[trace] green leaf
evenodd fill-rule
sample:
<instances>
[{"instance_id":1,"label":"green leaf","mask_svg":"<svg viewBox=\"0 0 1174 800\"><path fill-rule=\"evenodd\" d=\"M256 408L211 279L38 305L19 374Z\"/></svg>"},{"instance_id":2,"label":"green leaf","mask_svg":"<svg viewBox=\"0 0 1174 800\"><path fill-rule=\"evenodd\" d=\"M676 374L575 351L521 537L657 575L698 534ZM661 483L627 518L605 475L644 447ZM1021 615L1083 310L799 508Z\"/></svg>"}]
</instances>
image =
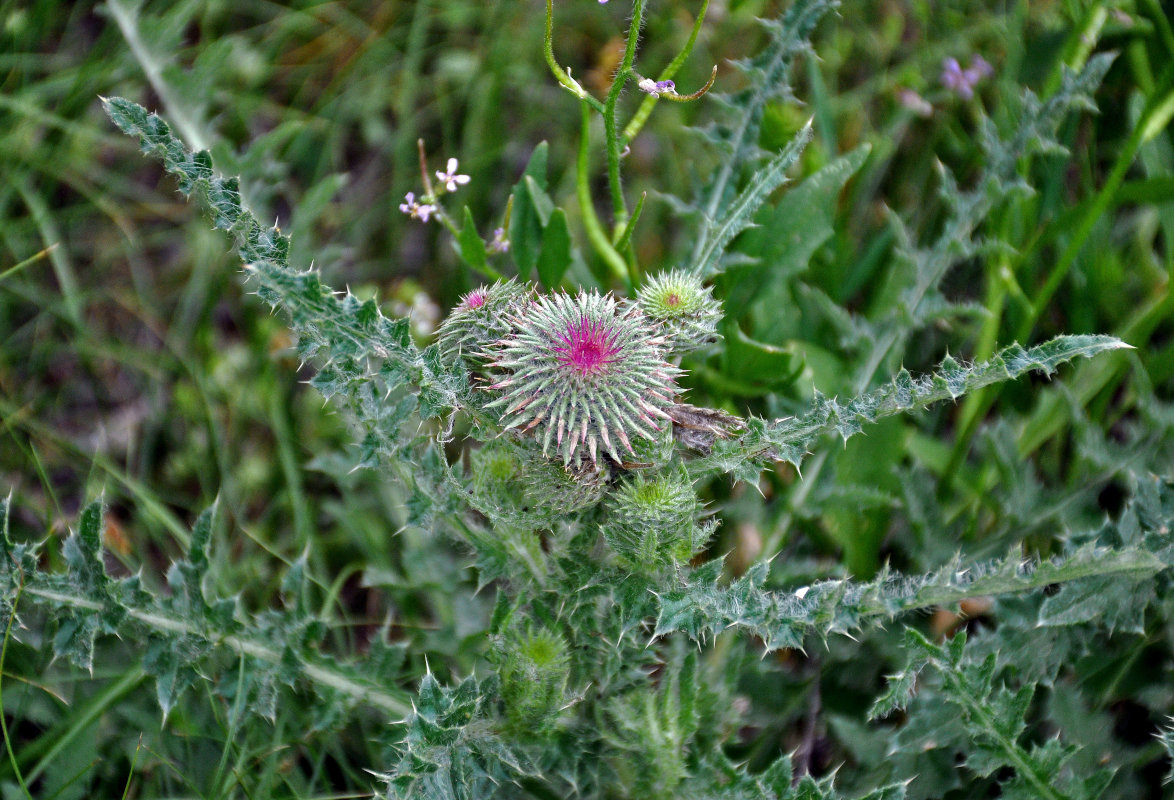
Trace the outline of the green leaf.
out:
<instances>
[{"instance_id":1,"label":"green leaf","mask_svg":"<svg viewBox=\"0 0 1174 800\"><path fill-rule=\"evenodd\" d=\"M1154 596L1154 587L1148 583L1135 583L1111 577L1098 577L1066 584L1059 592L1044 599L1040 612L1038 625L1046 627L1063 626L1095 621L1101 624L1110 632L1121 630L1128 633L1143 634L1145 628L1144 611Z\"/></svg>"},{"instance_id":2,"label":"green leaf","mask_svg":"<svg viewBox=\"0 0 1174 800\"><path fill-rule=\"evenodd\" d=\"M532 175L524 175L523 180L534 210L537 214L541 225L544 229L548 224L555 207L553 201L544 189L545 179L541 184Z\"/></svg>"},{"instance_id":3,"label":"green leaf","mask_svg":"<svg viewBox=\"0 0 1174 800\"><path fill-rule=\"evenodd\" d=\"M730 319L721 329L726 344L721 358L723 376L733 381L723 383L723 387L730 393L746 397L762 396L789 386L798 378L804 367L804 362L787 349L755 340L746 335L736 321Z\"/></svg>"},{"instance_id":4,"label":"green leaf","mask_svg":"<svg viewBox=\"0 0 1174 800\"><path fill-rule=\"evenodd\" d=\"M457 238L458 250L462 259L470 268L479 272L486 273L488 267L485 243L478 232L469 207L465 206L463 214L463 225L458 234Z\"/></svg>"},{"instance_id":5,"label":"green leaf","mask_svg":"<svg viewBox=\"0 0 1174 800\"><path fill-rule=\"evenodd\" d=\"M870 152L870 145L865 144L831 162L786 192L773 208L765 209L756 216L758 226L745 232L737 250L757 260L753 266L732 268L726 271L731 280L725 295L725 304L728 309L740 309L752 305L759 310L755 317L765 322L778 315L780 305L779 290L783 288L787 279L804 271L814 252L834 234L832 225L838 200L844 186L865 162ZM755 331L760 335L770 327L764 325Z\"/></svg>"},{"instance_id":6,"label":"green leaf","mask_svg":"<svg viewBox=\"0 0 1174 800\"><path fill-rule=\"evenodd\" d=\"M812 128L810 120L782 152L757 172L746 187L733 201L719 220L709 224L705 247L699 252L690 269L705 277L721 271L720 260L726 248L736 235L753 224L752 217L773 191L787 181L786 172L798 159L803 150L812 137Z\"/></svg>"},{"instance_id":7,"label":"green leaf","mask_svg":"<svg viewBox=\"0 0 1174 800\"><path fill-rule=\"evenodd\" d=\"M512 206L509 229L510 251L519 271L519 275L523 280L535 266L541 246L543 221L535 204L534 196L545 197L548 146L545 141L536 147L522 176L511 190Z\"/></svg>"},{"instance_id":8,"label":"green leaf","mask_svg":"<svg viewBox=\"0 0 1174 800\"><path fill-rule=\"evenodd\" d=\"M557 288L571 262L571 240L565 212L560 208L555 208L551 213L542 234L542 241L540 255L537 262L538 275L544 285L551 290Z\"/></svg>"}]
</instances>

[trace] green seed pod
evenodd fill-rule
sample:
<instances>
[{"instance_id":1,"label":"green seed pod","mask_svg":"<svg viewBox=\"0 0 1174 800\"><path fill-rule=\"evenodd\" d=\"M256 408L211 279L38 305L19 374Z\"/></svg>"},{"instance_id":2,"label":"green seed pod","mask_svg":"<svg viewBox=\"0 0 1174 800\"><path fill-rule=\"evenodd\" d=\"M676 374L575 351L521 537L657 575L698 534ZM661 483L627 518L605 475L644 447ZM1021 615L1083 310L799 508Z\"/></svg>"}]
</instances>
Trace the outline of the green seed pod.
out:
<instances>
[{"instance_id":1,"label":"green seed pod","mask_svg":"<svg viewBox=\"0 0 1174 800\"><path fill-rule=\"evenodd\" d=\"M717 339L716 328L722 316L721 304L712 298L711 289L704 286L698 277L682 270L673 270L652 278L637 291L637 303L646 316L658 322L663 329L669 353L678 354L697 349Z\"/></svg>"},{"instance_id":2,"label":"green seed pod","mask_svg":"<svg viewBox=\"0 0 1174 800\"><path fill-rule=\"evenodd\" d=\"M530 736L538 735L548 730L559 714L565 701L565 688L570 666L567 644L559 634L543 629L523 631L509 631L498 640L494 658L498 666L507 721L514 733Z\"/></svg>"},{"instance_id":3,"label":"green seed pod","mask_svg":"<svg viewBox=\"0 0 1174 800\"><path fill-rule=\"evenodd\" d=\"M465 295L438 329L437 343L443 360L451 364L458 358L463 358L475 368L481 368L492 357L487 348L510 333L509 317L514 307L531 293L528 289L511 280L496 283L488 287L483 286Z\"/></svg>"},{"instance_id":4,"label":"green seed pod","mask_svg":"<svg viewBox=\"0 0 1174 800\"><path fill-rule=\"evenodd\" d=\"M671 473L650 479L638 476L623 483L608 499L608 515L603 530L605 540L625 564L632 568L647 571L689 559L699 538L703 543L710 530L699 527L697 520L699 505L692 485L684 475Z\"/></svg>"}]
</instances>

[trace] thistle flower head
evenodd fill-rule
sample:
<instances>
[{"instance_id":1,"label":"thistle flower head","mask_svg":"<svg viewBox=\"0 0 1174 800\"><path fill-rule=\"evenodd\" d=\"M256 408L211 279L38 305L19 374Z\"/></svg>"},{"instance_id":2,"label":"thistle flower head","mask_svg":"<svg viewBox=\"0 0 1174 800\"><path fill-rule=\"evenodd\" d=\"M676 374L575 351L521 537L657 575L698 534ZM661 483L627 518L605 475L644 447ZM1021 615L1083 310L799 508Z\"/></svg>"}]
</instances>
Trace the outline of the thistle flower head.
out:
<instances>
[{"instance_id":1,"label":"thistle flower head","mask_svg":"<svg viewBox=\"0 0 1174 800\"><path fill-rule=\"evenodd\" d=\"M530 293L526 288L512 281L505 281L475 289L464 296L439 328L437 340L442 358L450 363L460 356L479 366L490 358L487 347L505 336L510 332L509 316L515 305L521 302Z\"/></svg>"},{"instance_id":2,"label":"thistle flower head","mask_svg":"<svg viewBox=\"0 0 1174 800\"><path fill-rule=\"evenodd\" d=\"M625 563L634 568L648 570L687 560L698 547L702 546L712 532L712 527L699 525L697 519L701 509L692 485L684 474L669 473L650 479L638 476L623 483L610 497L608 503L609 515L602 531L609 545Z\"/></svg>"},{"instance_id":3,"label":"thistle flower head","mask_svg":"<svg viewBox=\"0 0 1174 800\"><path fill-rule=\"evenodd\" d=\"M572 297L561 293L518 306L513 318L513 331L499 342L492 366L508 374L492 386L503 394L485 407L501 409L503 426L532 432L547 455L553 446L565 465L585 459L596 465L601 450L619 463L622 451L632 452L631 440L637 436L650 439L670 421L667 412L677 391L675 380L680 371L663 360L663 340L637 307L619 304L613 297L592 292Z\"/></svg>"},{"instance_id":4,"label":"thistle flower head","mask_svg":"<svg viewBox=\"0 0 1174 800\"><path fill-rule=\"evenodd\" d=\"M710 288L704 286L700 278L682 270L673 270L652 278L637 292L637 302L644 314L661 325L670 353L681 353L696 349L716 340L716 326L722 315L720 303L713 299Z\"/></svg>"}]
</instances>

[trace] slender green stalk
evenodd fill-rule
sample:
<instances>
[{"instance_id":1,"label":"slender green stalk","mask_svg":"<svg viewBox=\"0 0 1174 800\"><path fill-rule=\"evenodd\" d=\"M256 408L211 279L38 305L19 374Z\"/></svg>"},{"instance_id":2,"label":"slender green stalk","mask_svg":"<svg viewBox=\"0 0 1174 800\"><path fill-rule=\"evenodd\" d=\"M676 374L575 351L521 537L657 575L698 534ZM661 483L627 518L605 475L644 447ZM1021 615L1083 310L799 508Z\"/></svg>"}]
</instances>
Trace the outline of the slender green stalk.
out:
<instances>
[{"instance_id":1,"label":"slender green stalk","mask_svg":"<svg viewBox=\"0 0 1174 800\"><path fill-rule=\"evenodd\" d=\"M582 219L588 238L597 254L603 259L614 278L626 285L630 285L631 280L627 263L613 245L596 214L590 191L590 115L591 107L584 102L581 106L581 138L577 162L576 185Z\"/></svg>"},{"instance_id":2,"label":"slender green stalk","mask_svg":"<svg viewBox=\"0 0 1174 800\"><path fill-rule=\"evenodd\" d=\"M661 73L656 81L664 81L671 79L677 72L691 53L698 37L709 6L709 0L704 0L702 7L695 21L689 37L684 47ZM659 98L648 95L644 99L634 115L624 129L622 137L622 145L626 146L631 143L643 128L650 116Z\"/></svg>"},{"instance_id":3,"label":"slender green stalk","mask_svg":"<svg viewBox=\"0 0 1174 800\"><path fill-rule=\"evenodd\" d=\"M59 247L59 243L54 243L0 273L0 282L19 272L32 264L49 256L55 248Z\"/></svg>"},{"instance_id":4,"label":"slender green stalk","mask_svg":"<svg viewBox=\"0 0 1174 800\"><path fill-rule=\"evenodd\" d=\"M558 64L553 54L553 0L547 0L544 37L544 52L546 61L553 75L562 86L570 91L598 112L603 113L605 108L596 98L589 93Z\"/></svg>"},{"instance_id":5,"label":"slender green stalk","mask_svg":"<svg viewBox=\"0 0 1174 800\"><path fill-rule=\"evenodd\" d=\"M623 145L617 125L617 106L619 97L628 80L632 75L632 66L634 62L641 28L645 0L635 0L623 58L617 70L605 101L603 113L606 142L608 180L613 209L613 226L617 233L625 227L628 219L628 211L623 195L620 174L620 158Z\"/></svg>"},{"instance_id":6,"label":"slender green stalk","mask_svg":"<svg viewBox=\"0 0 1174 800\"><path fill-rule=\"evenodd\" d=\"M139 684L145 676L140 668L130 670L114 683L107 686L84 705L77 709L70 725L61 735L56 738L30 771L28 777L28 781L34 781L47 770L57 756L79 737L87 734L102 715L112 708Z\"/></svg>"},{"instance_id":7,"label":"slender green stalk","mask_svg":"<svg viewBox=\"0 0 1174 800\"><path fill-rule=\"evenodd\" d=\"M1068 274L1082 250L1094 226L1108 208L1142 145L1164 130L1174 115L1174 65L1167 68L1159 83L1159 88L1150 98L1133 132L1115 162L1112 171L1094 200L1086 209L1076 226L1068 245L1051 271L1045 284L1033 300L1031 313L1022 321L1015 336L1020 342L1029 336L1039 317Z\"/></svg>"},{"instance_id":8,"label":"slender green stalk","mask_svg":"<svg viewBox=\"0 0 1174 800\"><path fill-rule=\"evenodd\" d=\"M7 648L10 638L12 625L16 615L16 611L23 589L23 582L17 589L5 627L3 642L0 646L0 731L3 735L5 745L14 774L26 797L32 800L32 796L25 782L14 753L6 721L6 716L3 712L3 667L7 652Z\"/></svg>"},{"instance_id":9,"label":"slender green stalk","mask_svg":"<svg viewBox=\"0 0 1174 800\"><path fill-rule=\"evenodd\" d=\"M127 779L122 796L122 800L125 800L129 797L132 781L137 763L138 756L142 747L142 735L140 734L139 740L134 752L128 772Z\"/></svg>"}]
</instances>

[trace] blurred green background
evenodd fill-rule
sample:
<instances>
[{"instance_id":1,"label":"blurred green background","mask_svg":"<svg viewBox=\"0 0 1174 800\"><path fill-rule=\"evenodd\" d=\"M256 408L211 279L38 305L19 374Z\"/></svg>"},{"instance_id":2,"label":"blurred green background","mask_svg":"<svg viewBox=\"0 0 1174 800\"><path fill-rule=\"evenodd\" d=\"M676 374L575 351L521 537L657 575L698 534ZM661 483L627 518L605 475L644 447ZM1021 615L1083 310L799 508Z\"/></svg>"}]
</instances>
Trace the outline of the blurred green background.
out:
<instances>
[{"instance_id":1,"label":"blurred green background","mask_svg":"<svg viewBox=\"0 0 1174 800\"><path fill-rule=\"evenodd\" d=\"M543 3L532 0L421 0L417 2L31 2L0 2L0 484L16 497L13 524L20 537L60 536L86 499L105 493L109 558L158 584L195 514L219 496L225 518L213 581L254 608L274 602L280 570L306 550L340 649L360 651L392 608L399 638L412 644L407 672L421 673L425 652L439 671L471 669L481 651L486 599L450 589L475 585L460 554L404 526L403 498L376 473L349 471L355 457L351 430L307 385L312 367L296 363L286 325L250 296L228 242L106 118L98 97L122 95L161 113L190 145L209 148L221 172L240 175L247 203L292 236L294 265L321 269L325 283L383 299L386 312L412 315L421 339L478 278L462 267L444 230L410 220L397 210L405 192L421 190L415 141L423 138L433 170L454 156L471 179L449 210L467 204L486 238L500 224L507 196L537 143L550 142L551 193L567 210L582 248L572 180L580 117L575 100L551 79L542 56ZM887 215L899 213L919 239L934 235L945 214L937 195L939 161L964 182L979 170L980 111L1011 134L1023 85L1046 97L1058 84L1061 62L1081 64L1092 50L1120 53L1097 97L1100 114L1070 118L1060 136L1071 152L1035 158L1021 170L1038 191L997 210L981 231L992 247L954 267L946 294L974 304L974 314L930 328L903 357L909 369L927 369L947 351L981 357L997 344L1038 342L1058 333L1112 332L1136 346L1134 354L1069 370L1065 390L1027 381L912 420L891 420L831 455L835 478L793 514L784 505L798 478L782 469L757 492L717 485L710 490L726 523L714 550L751 558L767 545L794 558L794 575L872 574L885 559L912 570L927 569L961 545L935 531L962 530L973 553L995 552L1011 528L1044 551L1059 520L1094 519L1120 505L1124 469L1168 472L1174 349L1169 280L1174 268L1174 152L1168 122L1174 33L1158 0L981 3L879 0L846 4L819 27L814 54L798 62L793 97L767 109L761 146L778 149L812 115L817 132L798 173L806 174L867 142L872 152L831 209L834 232L812 256L802 280L729 312L749 342L690 364L691 402L762 414L794 413L816 390L841 393L847 365L834 308L869 316L890 305L895 234ZM160 730L150 702L121 704L122 733L102 745L107 764L83 781L64 775L59 741L87 765L99 751L79 708L111 709L140 683L114 668L84 683L33 641L15 645L5 672L64 688L19 694L26 767L60 777L60 798L109 789L125 774L139 732ZM687 196L718 157L688 127L721 119L716 102L661 104L624 161L627 198L650 196L634 240L643 272L674 266L688 253L689 229L661 195ZM754 18L777 16L785 2L714 0L695 52L675 79L682 92L701 86L717 63L717 91L735 91L744 79L728 62L752 54L761 40ZM626 3L556 2L555 56L600 95L622 44ZM654 76L684 44L699 2L652 2L637 69ZM334 742L339 752L294 761L304 784L363 785L364 745L359 737ZM940 80L945 57L967 64L978 54L994 67L969 100L949 91ZM218 744L193 736L142 758L177 786L185 784L174 765ZM1037 493L1030 517L1007 519L997 492ZM738 246L758 254L770 230L750 232ZM784 745L791 706L774 723ZM921 488L929 510L912 505L911 484ZM606 198L599 151L595 197ZM979 435L977 420L1011 420ZM631 114L640 98L630 91L622 105ZM1040 314L1030 304L1054 291Z\"/></svg>"}]
</instances>

